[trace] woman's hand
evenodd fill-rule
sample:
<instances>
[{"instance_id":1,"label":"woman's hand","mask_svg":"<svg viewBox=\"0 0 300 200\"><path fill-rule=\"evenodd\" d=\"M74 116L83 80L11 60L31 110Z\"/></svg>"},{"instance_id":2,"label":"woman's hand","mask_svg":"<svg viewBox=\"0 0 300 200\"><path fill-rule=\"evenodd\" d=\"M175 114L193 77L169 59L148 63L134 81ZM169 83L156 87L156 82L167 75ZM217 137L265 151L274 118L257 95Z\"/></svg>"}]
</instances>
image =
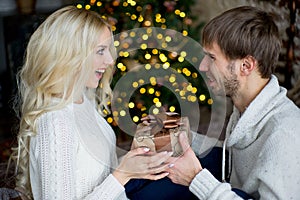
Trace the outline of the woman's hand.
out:
<instances>
[{"instance_id":1,"label":"woman's hand","mask_svg":"<svg viewBox=\"0 0 300 200\"><path fill-rule=\"evenodd\" d=\"M120 164L117 168L113 173L116 179L124 186L130 179L137 178L156 180L166 177L169 173L165 170L169 168L168 163L164 163L172 156L172 152L162 152L158 153L150 152L149 148L145 147L139 147L128 152L123 158Z\"/></svg>"}]
</instances>

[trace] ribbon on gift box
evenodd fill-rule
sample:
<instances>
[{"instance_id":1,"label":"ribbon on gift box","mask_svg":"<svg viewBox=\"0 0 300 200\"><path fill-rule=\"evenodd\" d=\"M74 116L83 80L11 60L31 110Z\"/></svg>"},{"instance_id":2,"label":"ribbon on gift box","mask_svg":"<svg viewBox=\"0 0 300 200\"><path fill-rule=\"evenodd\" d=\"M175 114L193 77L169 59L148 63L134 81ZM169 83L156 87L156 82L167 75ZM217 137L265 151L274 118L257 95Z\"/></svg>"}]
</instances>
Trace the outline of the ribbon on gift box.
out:
<instances>
[{"instance_id":1,"label":"ribbon on gift box","mask_svg":"<svg viewBox=\"0 0 300 200\"><path fill-rule=\"evenodd\" d=\"M165 112L154 115L149 115L141 119L143 121L138 125L133 141L133 147L145 146L149 148L154 152L167 151L172 151L174 156L178 156L182 154L182 148L179 142L179 137L178 139L179 134L186 134L187 138L191 141L189 121L187 117L181 117L178 113L170 112Z\"/></svg>"}]
</instances>

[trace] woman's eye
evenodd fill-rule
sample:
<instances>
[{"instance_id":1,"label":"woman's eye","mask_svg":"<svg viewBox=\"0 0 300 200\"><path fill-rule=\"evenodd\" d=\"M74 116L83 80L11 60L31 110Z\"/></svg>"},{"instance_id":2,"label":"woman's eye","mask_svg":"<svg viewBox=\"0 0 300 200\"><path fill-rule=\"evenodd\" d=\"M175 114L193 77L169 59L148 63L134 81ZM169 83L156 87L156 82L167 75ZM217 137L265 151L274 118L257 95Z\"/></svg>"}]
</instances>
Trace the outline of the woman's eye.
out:
<instances>
[{"instance_id":1,"label":"woman's eye","mask_svg":"<svg viewBox=\"0 0 300 200\"><path fill-rule=\"evenodd\" d=\"M97 52L97 54L102 55L104 54L104 50L105 50L103 47L101 50L100 48Z\"/></svg>"}]
</instances>

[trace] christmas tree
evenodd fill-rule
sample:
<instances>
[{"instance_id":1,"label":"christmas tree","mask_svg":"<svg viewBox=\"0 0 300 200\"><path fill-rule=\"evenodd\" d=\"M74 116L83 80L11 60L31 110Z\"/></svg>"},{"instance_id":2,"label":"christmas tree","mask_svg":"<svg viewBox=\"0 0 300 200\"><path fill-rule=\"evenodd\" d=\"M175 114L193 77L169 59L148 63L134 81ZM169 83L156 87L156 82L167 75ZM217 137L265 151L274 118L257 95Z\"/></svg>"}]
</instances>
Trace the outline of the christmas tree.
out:
<instances>
[{"instance_id":1,"label":"christmas tree","mask_svg":"<svg viewBox=\"0 0 300 200\"><path fill-rule=\"evenodd\" d=\"M182 115L188 115L192 112L199 112L199 106L205 106L210 107L213 102L198 69L201 57L201 47L199 41L201 24L197 26L192 26L195 19L191 14L191 8L195 1L177 0L166 0L162 1L152 0L123 0L103 1L91 0L89 1L78 1L77 8L88 9L98 12L111 23L114 36L114 44L117 50L116 69L112 83L112 87L114 92L114 98L111 103L112 113L105 118L110 123L117 133L125 132L131 136L134 131L135 125L140 122L141 118L149 114L156 114L161 111L168 111L180 113Z\"/></svg>"}]
</instances>

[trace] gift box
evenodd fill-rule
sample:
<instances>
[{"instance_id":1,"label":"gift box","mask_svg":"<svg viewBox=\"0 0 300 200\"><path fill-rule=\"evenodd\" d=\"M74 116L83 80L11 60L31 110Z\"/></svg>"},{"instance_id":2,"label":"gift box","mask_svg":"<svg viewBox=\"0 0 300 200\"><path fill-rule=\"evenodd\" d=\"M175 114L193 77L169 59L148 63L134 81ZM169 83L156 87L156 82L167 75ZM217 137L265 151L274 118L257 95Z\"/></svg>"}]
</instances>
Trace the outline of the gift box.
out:
<instances>
[{"instance_id":1,"label":"gift box","mask_svg":"<svg viewBox=\"0 0 300 200\"><path fill-rule=\"evenodd\" d=\"M172 151L174 157L181 155L183 151L181 146L179 142L179 134L185 134L191 143L190 127L188 117L181 117L178 113L170 112L163 112L165 113L160 113L156 115L149 115L146 117L142 118L142 122L138 124L136 132L133 141L133 148L144 146L148 147L154 152L168 151Z\"/></svg>"}]
</instances>

